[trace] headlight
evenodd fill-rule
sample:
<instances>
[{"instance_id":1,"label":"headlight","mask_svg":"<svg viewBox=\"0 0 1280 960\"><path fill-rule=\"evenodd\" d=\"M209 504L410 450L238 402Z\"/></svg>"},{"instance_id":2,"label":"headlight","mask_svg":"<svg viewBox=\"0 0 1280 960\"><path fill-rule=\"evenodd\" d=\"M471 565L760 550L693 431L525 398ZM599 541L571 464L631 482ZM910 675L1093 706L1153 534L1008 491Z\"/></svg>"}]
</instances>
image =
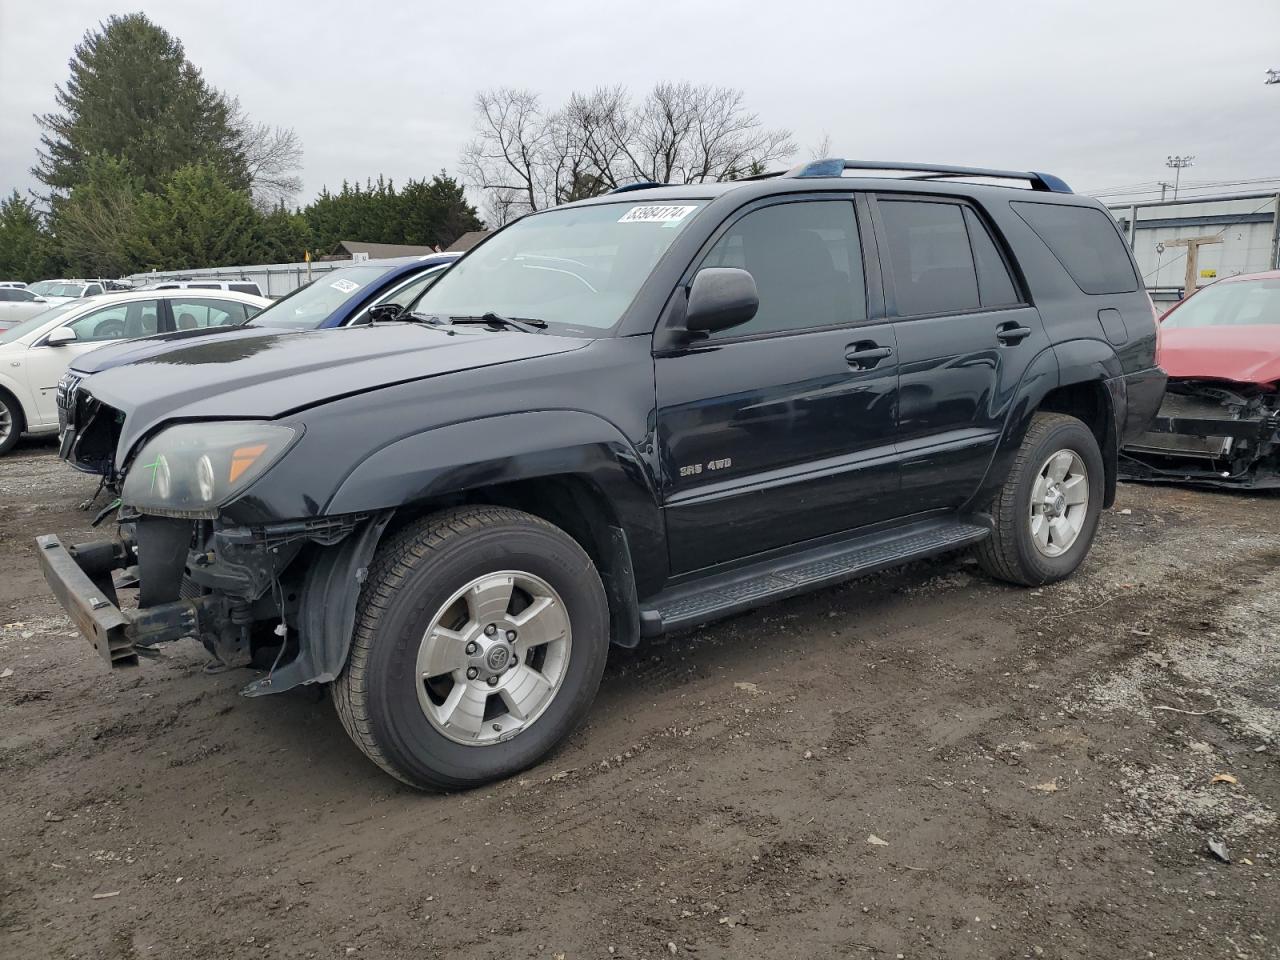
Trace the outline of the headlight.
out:
<instances>
[{"instance_id":1,"label":"headlight","mask_svg":"<svg viewBox=\"0 0 1280 960\"><path fill-rule=\"evenodd\" d=\"M212 518L219 507L249 485L284 453L297 435L295 429L254 420L181 424L167 428L145 444L129 468L122 491L124 503L148 513L185 518Z\"/></svg>"}]
</instances>

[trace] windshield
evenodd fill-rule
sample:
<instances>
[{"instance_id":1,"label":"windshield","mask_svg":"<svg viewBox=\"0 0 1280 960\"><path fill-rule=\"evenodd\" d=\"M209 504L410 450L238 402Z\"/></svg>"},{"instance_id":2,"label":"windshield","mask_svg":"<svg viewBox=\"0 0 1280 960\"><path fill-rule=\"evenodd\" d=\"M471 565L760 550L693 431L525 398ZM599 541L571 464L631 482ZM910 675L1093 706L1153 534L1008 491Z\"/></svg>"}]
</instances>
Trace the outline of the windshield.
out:
<instances>
[{"instance_id":1,"label":"windshield","mask_svg":"<svg viewBox=\"0 0 1280 960\"><path fill-rule=\"evenodd\" d=\"M1280 325L1280 279L1216 283L1203 289L1185 301L1169 313L1161 324L1166 328L1184 328L1261 325Z\"/></svg>"},{"instance_id":2,"label":"windshield","mask_svg":"<svg viewBox=\"0 0 1280 960\"><path fill-rule=\"evenodd\" d=\"M322 274L310 283L285 296L254 316L251 325L299 330L316 328L343 305L366 295L368 286L378 280L389 271L386 266L362 266L343 268Z\"/></svg>"},{"instance_id":3,"label":"windshield","mask_svg":"<svg viewBox=\"0 0 1280 960\"><path fill-rule=\"evenodd\" d=\"M40 281L29 286L27 289L39 296L79 298L85 289L85 284L54 281Z\"/></svg>"},{"instance_id":4,"label":"windshield","mask_svg":"<svg viewBox=\"0 0 1280 960\"><path fill-rule=\"evenodd\" d=\"M443 316L477 316L490 312L511 317L540 319L552 323L599 330L615 326L662 254L706 201L637 204L625 202L563 208L529 216L500 232L457 263L424 294L415 307L418 313Z\"/></svg>"},{"instance_id":5,"label":"windshield","mask_svg":"<svg viewBox=\"0 0 1280 960\"><path fill-rule=\"evenodd\" d=\"M83 309L85 305L76 303L65 303L43 310L20 323L0 333L0 345L12 342L45 325L55 318Z\"/></svg>"}]
</instances>

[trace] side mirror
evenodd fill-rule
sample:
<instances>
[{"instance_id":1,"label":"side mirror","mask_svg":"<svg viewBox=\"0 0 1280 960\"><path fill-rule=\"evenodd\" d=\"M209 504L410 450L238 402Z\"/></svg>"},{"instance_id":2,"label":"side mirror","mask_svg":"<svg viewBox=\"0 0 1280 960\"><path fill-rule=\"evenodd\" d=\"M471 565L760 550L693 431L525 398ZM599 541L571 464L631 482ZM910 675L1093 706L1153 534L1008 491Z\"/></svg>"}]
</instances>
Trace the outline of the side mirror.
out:
<instances>
[{"instance_id":1,"label":"side mirror","mask_svg":"<svg viewBox=\"0 0 1280 960\"><path fill-rule=\"evenodd\" d=\"M395 321L402 314L403 309L400 305L388 302L389 303L379 303L369 308L368 312L369 320L374 323Z\"/></svg>"},{"instance_id":2,"label":"side mirror","mask_svg":"<svg viewBox=\"0 0 1280 960\"><path fill-rule=\"evenodd\" d=\"M34 297L32 302L43 303L47 302L46 297L41 296Z\"/></svg>"},{"instance_id":3,"label":"side mirror","mask_svg":"<svg viewBox=\"0 0 1280 960\"><path fill-rule=\"evenodd\" d=\"M78 340L78 336L75 330L68 326L64 326L56 329L50 333L46 339L46 345L53 346L60 346L69 344Z\"/></svg>"},{"instance_id":4,"label":"side mirror","mask_svg":"<svg viewBox=\"0 0 1280 960\"><path fill-rule=\"evenodd\" d=\"M684 326L691 332L713 332L746 323L756 315L759 307L759 298L756 284L751 274L744 269L723 267L707 267L696 274L689 290Z\"/></svg>"}]
</instances>

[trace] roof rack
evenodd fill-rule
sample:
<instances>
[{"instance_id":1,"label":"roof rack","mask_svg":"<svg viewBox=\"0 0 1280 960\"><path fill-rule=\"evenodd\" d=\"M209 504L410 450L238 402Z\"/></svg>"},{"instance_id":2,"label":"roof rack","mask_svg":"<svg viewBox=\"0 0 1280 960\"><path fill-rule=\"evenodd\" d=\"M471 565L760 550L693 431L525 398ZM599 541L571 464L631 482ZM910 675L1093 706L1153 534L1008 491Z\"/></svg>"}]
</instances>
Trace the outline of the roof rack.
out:
<instances>
[{"instance_id":1,"label":"roof rack","mask_svg":"<svg viewBox=\"0 0 1280 960\"><path fill-rule=\"evenodd\" d=\"M639 181L619 186L608 192L613 194L657 187L667 186L667 184L651 181Z\"/></svg>"},{"instance_id":2,"label":"roof rack","mask_svg":"<svg viewBox=\"0 0 1280 960\"><path fill-rule=\"evenodd\" d=\"M797 178L819 178L840 177L845 170L898 171L916 174L905 179L922 180L937 180L957 178L986 178L1027 180L1032 190L1072 194L1071 188L1061 179L1049 173L946 165L871 161L852 161L836 158L829 158L799 165L783 173L766 174L744 179L764 179L772 177Z\"/></svg>"}]
</instances>

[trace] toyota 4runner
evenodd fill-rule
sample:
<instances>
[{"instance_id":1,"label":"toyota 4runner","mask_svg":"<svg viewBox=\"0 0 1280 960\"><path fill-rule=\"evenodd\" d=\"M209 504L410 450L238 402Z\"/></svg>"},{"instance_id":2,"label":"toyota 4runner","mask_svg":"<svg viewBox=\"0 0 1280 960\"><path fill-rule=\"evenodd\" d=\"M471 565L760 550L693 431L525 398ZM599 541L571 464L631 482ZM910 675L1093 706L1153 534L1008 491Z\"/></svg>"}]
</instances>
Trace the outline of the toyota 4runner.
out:
<instances>
[{"instance_id":1,"label":"toyota 4runner","mask_svg":"<svg viewBox=\"0 0 1280 960\"><path fill-rule=\"evenodd\" d=\"M1087 554L1102 510L1114 500L1119 445L1145 431L1163 396L1154 314L1127 247L1105 208L1044 173L827 160L750 181L680 186L646 184L520 218L469 253L413 307L358 328L195 341L86 378L67 399L75 456L105 468L119 499L116 539L70 546L43 535L38 551L51 589L110 666L126 667L164 641L196 636L223 665L262 665L246 696L327 683L344 726L361 750L391 775L411 785L456 790L510 774L541 759L585 718L609 650L909 560L969 547L995 578L1039 585L1071 575ZM117 599L125 584L137 585L136 605Z\"/></svg>"}]
</instances>

